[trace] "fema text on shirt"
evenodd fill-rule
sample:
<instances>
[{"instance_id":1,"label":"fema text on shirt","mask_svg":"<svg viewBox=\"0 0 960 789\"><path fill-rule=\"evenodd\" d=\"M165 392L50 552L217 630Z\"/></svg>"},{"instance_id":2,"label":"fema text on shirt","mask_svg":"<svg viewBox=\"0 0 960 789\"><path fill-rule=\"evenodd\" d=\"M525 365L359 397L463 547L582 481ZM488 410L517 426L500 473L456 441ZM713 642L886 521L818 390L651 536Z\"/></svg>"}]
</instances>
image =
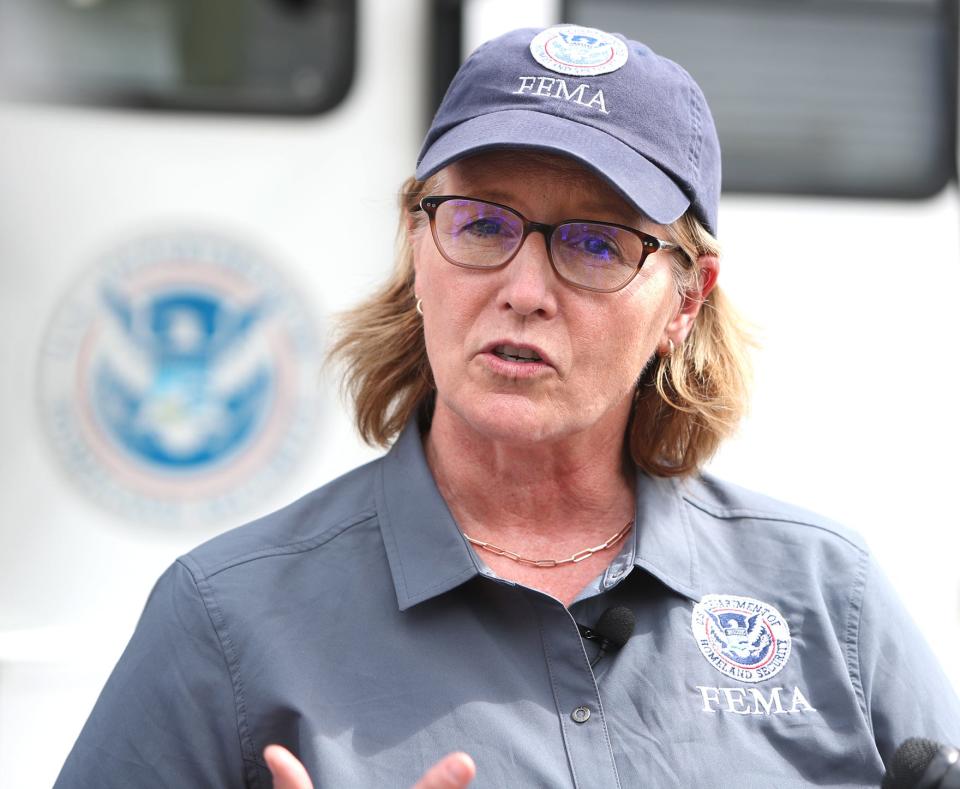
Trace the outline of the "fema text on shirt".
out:
<instances>
[{"instance_id":1,"label":"fema text on shirt","mask_svg":"<svg viewBox=\"0 0 960 789\"><path fill-rule=\"evenodd\" d=\"M782 687L771 687L768 695L764 693L764 689L753 687L748 688L695 686L700 693L702 704L701 711L709 713L718 712L727 712L742 715L800 714L817 712L798 687L794 687L791 694Z\"/></svg>"}]
</instances>

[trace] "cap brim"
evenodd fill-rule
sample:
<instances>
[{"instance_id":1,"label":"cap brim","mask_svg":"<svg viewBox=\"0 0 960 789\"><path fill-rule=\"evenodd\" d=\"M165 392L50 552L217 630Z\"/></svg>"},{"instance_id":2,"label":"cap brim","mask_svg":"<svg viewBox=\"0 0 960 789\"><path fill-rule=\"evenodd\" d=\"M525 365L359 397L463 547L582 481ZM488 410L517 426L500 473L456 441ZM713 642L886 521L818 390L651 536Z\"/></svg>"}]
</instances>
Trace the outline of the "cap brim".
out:
<instances>
[{"instance_id":1,"label":"cap brim","mask_svg":"<svg viewBox=\"0 0 960 789\"><path fill-rule=\"evenodd\" d=\"M415 175L418 180L423 180L455 161L488 150L505 149L542 151L564 155L583 163L623 195L630 204L658 224L669 224L680 218L690 205L690 201L673 180L649 160L607 133L581 123L541 112L524 110L505 110L479 116L462 122L439 137L424 154L417 166Z\"/></svg>"}]
</instances>

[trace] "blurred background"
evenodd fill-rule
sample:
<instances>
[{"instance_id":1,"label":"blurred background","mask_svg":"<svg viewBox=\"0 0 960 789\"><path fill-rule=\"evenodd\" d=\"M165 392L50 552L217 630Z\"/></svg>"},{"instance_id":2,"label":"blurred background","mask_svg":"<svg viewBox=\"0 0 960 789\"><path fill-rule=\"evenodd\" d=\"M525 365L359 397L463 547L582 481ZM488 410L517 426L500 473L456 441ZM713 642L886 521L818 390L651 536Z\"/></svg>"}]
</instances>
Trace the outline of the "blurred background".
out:
<instances>
[{"instance_id":1,"label":"blurred background","mask_svg":"<svg viewBox=\"0 0 960 789\"><path fill-rule=\"evenodd\" d=\"M728 479L827 515L865 535L956 685L960 685L960 518L953 506L959 437L956 294L960 289L960 204L957 192L957 12L951 0L204 0L0 0L0 432L5 450L0 457L0 773L9 787L49 787L127 639L156 576L182 552L226 529L267 513L379 453L356 439L333 372L321 366L333 318L383 279L392 261L397 188L413 168L422 134L456 66L481 41L514 27L567 21L624 33L681 62L702 85L715 114L725 157L719 236L725 250L721 283L755 327L758 342L753 413L709 469Z\"/></svg>"}]
</instances>

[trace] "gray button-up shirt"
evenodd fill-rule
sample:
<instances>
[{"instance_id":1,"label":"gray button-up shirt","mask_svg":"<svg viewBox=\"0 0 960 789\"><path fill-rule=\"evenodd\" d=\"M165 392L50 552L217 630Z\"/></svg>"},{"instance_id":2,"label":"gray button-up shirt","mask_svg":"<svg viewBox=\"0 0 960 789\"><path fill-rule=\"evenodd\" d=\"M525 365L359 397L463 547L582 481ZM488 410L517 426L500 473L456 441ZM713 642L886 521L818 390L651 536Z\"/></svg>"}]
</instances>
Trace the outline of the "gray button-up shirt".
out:
<instances>
[{"instance_id":1,"label":"gray button-up shirt","mask_svg":"<svg viewBox=\"0 0 960 789\"><path fill-rule=\"evenodd\" d=\"M636 475L636 528L613 563L568 608L549 596L494 577L464 540L429 474L416 425L410 425L387 456L338 479L274 515L221 536L176 561L154 588L139 625L63 768L56 787L270 787L262 752L267 743L283 743L303 760L317 788L408 787L444 753L462 748L478 763L477 787L715 787L876 786L895 747L914 734L960 745L960 706L936 662L857 537L815 516L708 478L682 482ZM591 626L611 606L630 607L636 627L626 646L595 661L597 646L581 639L576 623Z\"/></svg>"}]
</instances>

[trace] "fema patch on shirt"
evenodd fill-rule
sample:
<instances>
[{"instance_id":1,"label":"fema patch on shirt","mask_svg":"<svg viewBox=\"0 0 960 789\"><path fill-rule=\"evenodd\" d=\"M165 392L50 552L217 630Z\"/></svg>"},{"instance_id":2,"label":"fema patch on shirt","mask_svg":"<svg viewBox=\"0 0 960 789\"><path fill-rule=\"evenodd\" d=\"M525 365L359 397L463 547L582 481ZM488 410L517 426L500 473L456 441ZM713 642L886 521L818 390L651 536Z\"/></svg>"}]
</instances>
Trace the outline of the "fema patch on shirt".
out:
<instances>
[{"instance_id":1,"label":"fema patch on shirt","mask_svg":"<svg viewBox=\"0 0 960 789\"><path fill-rule=\"evenodd\" d=\"M540 32L531 40L530 51L536 61L549 70L568 75L592 76L616 71L626 63L629 51L625 43L618 37L594 28L571 25L551 27Z\"/></svg>"},{"instance_id":2,"label":"fema patch on shirt","mask_svg":"<svg viewBox=\"0 0 960 789\"><path fill-rule=\"evenodd\" d=\"M769 604L750 597L734 595L706 595L694 606L691 625L694 637L701 652L712 666L726 676L748 683L757 683L773 677L785 666L791 652L791 639L787 622L776 608Z\"/></svg>"}]
</instances>

